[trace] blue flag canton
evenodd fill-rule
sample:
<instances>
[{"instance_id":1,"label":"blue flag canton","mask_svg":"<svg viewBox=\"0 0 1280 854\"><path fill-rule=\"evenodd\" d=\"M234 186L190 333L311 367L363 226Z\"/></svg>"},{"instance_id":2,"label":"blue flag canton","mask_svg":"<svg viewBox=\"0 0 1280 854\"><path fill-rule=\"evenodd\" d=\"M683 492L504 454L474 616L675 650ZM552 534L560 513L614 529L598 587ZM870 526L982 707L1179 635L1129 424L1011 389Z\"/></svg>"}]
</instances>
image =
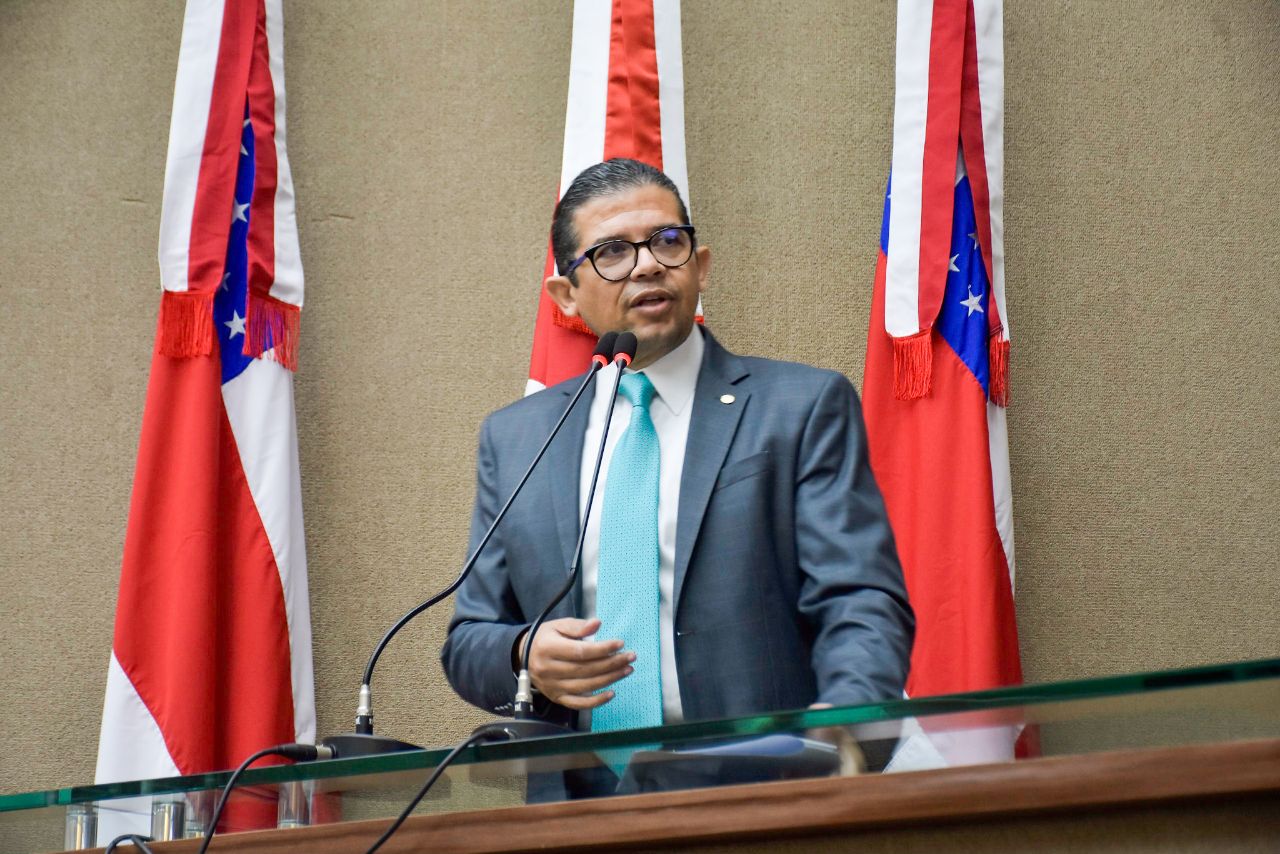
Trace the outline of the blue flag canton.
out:
<instances>
[{"instance_id":1,"label":"blue flag canton","mask_svg":"<svg viewBox=\"0 0 1280 854\"><path fill-rule=\"evenodd\" d=\"M990 392L990 369L988 339L989 284L977 231L975 208L970 182L966 175L955 185L953 219L947 278L941 308L936 323L937 330L974 376L987 396ZM888 254L891 198L891 178L886 190L880 239L881 251Z\"/></svg>"},{"instance_id":2,"label":"blue flag canton","mask_svg":"<svg viewBox=\"0 0 1280 854\"><path fill-rule=\"evenodd\" d=\"M966 175L955 187L951 246L946 287L937 323L939 332L975 376L987 396L990 392L990 371L988 337L989 284L977 231L975 209L970 182Z\"/></svg>"},{"instance_id":3,"label":"blue flag canton","mask_svg":"<svg viewBox=\"0 0 1280 854\"><path fill-rule=\"evenodd\" d=\"M242 131L240 154L235 189L235 196L223 278L214 299L214 322L218 340L221 363L221 382L225 384L241 374L252 361L252 357L243 354L246 331L247 275L248 270L247 239L255 175L254 144L252 129L246 110Z\"/></svg>"}]
</instances>

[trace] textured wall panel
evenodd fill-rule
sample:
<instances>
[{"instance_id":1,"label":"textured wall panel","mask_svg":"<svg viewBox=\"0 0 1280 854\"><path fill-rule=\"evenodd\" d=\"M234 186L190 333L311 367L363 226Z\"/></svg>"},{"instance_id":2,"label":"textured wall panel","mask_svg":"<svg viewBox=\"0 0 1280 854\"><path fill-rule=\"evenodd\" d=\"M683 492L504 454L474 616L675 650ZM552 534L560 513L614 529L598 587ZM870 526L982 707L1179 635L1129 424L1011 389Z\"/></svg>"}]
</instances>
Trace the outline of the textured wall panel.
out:
<instances>
[{"instance_id":1,"label":"textured wall panel","mask_svg":"<svg viewBox=\"0 0 1280 854\"><path fill-rule=\"evenodd\" d=\"M1036 2L1007 9L1007 243L1014 402L1010 413L1022 644L1031 682L1266 655L1277 653L1278 460L1280 198L1280 15L1274 2ZM478 420L521 392L559 164L571 17L565 2L286 2L290 144L308 289L297 391L321 733L349 729L363 661L387 623L455 575L464 551ZM178 3L10 0L0 6L0 523L0 622L6 629L0 719L29 721L0 733L3 792L85 781L92 776L120 555L158 297L155 246L181 11ZM860 382L880 207L891 143L893 2L774 3L686 2L684 40L692 215L716 256L706 304L711 325L733 349L835 367ZM406 631L385 656L374 684L380 731L431 745L455 740L483 717L450 695L436 659L448 613L441 611Z\"/></svg>"}]
</instances>

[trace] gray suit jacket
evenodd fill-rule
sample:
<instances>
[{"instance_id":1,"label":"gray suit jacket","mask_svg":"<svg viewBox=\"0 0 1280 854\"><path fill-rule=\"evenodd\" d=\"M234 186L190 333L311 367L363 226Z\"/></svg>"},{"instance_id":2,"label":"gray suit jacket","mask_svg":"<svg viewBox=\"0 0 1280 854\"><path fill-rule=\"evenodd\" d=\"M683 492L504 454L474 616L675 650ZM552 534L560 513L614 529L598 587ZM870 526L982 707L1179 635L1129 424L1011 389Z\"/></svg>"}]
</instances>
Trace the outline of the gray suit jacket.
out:
<instances>
[{"instance_id":1,"label":"gray suit jacket","mask_svg":"<svg viewBox=\"0 0 1280 854\"><path fill-rule=\"evenodd\" d=\"M706 349L695 393L681 483L675 563L674 620L677 667L684 715L688 721L804 707L815 701L846 705L901 697L915 626L881 496L869 468L859 401L849 381L840 374L810 367L730 354L706 332ZM570 417L459 592L442 657L447 680L465 700L497 714L510 714L515 687L510 654L518 636L563 586L578 533L579 471L590 394ZM564 409L581 376L521 400L489 416L482 427L478 456L478 483L471 535L473 548ZM543 700L537 710L546 718L573 726L577 714ZM579 595L563 601L552 617L581 616Z\"/></svg>"}]
</instances>

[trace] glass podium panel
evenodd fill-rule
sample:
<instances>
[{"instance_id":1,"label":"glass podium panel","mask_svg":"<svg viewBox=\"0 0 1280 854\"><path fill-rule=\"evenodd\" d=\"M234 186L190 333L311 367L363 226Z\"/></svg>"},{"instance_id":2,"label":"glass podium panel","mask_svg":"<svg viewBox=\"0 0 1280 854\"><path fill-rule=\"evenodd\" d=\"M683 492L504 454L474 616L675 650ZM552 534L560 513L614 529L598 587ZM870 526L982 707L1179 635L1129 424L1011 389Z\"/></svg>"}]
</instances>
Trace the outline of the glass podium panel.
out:
<instances>
[{"instance_id":1,"label":"glass podium panel","mask_svg":"<svg viewBox=\"0 0 1280 854\"><path fill-rule=\"evenodd\" d=\"M1256 661L817 710L802 710L610 733L583 733L480 745L463 750L415 811L421 815L543 802L836 775L906 773L931 769L1117 750L1280 738L1280 659ZM229 772L193 776L75 787L0 796L0 850L17 854L89 847L128 831L163 839L200 835ZM376 756L254 768L242 774L218 833L274 827L293 827L396 816L454 746Z\"/></svg>"}]
</instances>

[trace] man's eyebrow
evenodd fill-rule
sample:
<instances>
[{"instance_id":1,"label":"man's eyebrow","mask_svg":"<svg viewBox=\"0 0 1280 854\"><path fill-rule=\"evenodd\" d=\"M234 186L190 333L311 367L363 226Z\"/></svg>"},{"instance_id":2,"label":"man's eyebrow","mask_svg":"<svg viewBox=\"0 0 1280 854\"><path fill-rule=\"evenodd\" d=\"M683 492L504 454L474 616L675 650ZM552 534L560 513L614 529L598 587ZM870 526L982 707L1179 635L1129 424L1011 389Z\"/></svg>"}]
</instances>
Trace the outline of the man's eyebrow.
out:
<instances>
[{"instance_id":1,"label":"man's eyebrow","mask_svg":"<svg viewBox=\"0 0 1280 854\"><path fill-rule=\"evenodd\" d=\"M587 244L587 248L615 240L627 240L626 236L620 233L615 232L598 238L593 240ZM647 237L667 229L682 227L683 223L671 222L654 228L645 236Z\"/></svg>"}]
</instances>

